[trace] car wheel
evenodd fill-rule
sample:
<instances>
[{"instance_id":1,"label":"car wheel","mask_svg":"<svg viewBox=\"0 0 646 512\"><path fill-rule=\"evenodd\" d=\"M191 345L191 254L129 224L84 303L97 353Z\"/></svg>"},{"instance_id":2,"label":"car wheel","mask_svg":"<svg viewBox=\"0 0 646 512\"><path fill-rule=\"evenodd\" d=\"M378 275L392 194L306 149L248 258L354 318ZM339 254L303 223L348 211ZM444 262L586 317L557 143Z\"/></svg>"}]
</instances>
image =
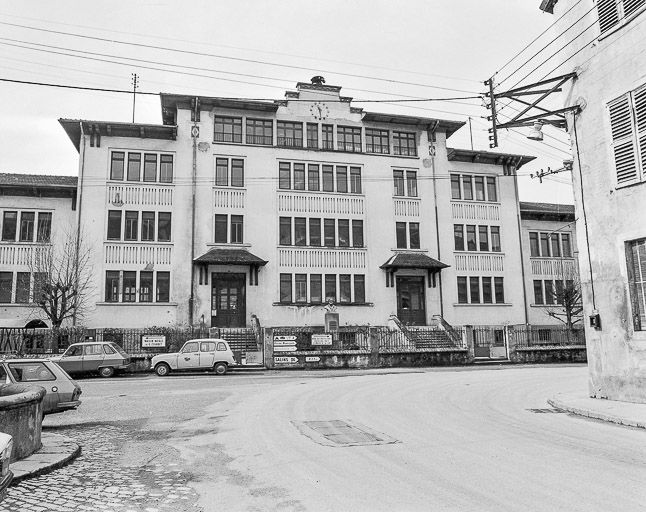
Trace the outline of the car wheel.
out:
<instances>
[{"instance_id":1,"label":"car wheel","mask_svg":"<svg viewBox=\"0 0 646 512\"><path fill-rule=\"evenodd\" d=\"M214 371L216 375L222 375L226 374L228 367L226 363L221 362L217 363L216 363L214 367Z\"/></svg>"},{"instance_id":2,"label":"car wheel","mask_svg":"<svg viewBox=\"0 0 646 512\"><path fill-rule=\"evenodd\" d=\"M170 372L170 367L165 363L160 363L155 367L155 371L158 376L162 377L167 376Z\"/></svg>"},{"instance_id":3,"label":"car wheel","mask_svg":"<svg viewBox=\"0 0 646 512\"><path fill-rule=\"evenodd\" d=\"M100 376L106 378L112 377L114 374L114 369L111 367L102 367L99 371Z\"/></svg>"}]
</instances>

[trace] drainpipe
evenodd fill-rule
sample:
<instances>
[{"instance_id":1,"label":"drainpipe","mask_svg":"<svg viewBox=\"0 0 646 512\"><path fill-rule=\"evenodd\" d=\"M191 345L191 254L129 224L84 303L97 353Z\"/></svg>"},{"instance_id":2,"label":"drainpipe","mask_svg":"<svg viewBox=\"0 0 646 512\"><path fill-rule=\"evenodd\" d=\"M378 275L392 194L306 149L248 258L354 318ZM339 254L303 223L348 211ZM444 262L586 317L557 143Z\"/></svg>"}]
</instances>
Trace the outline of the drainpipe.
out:
<instances>
[{"instance_id":1,"label":"drainpipe","mask_svg":"<svg viewBox=\"0 0 646 512\"><path fill-rule=\"evenodd\" d=\"M430 131L432 147L430 152L432 171L432 175L434 199L435 226L436 228L437 258L441 262L441 255L438 211L437 188L435 160L435 133L440 121L436 121ZM438 272L439 291L440 299L440 314L443 319L443 290L441 272Z\"/></svg>"},{"instance_id":2,"label":"drainpipe","mask_svg":"<svg viewBox=\"0 0 646 512\"><path fill-rule=\"evenodd\" d=\"M84 177L84 169L85 159L86 141L82 121L79 122L81 138L80 153L81 164L80 167L79 178L77 186L77 222L75 256L75 268L76 278L78 281L78 266L80 245L81 227L82 197ZM77 313L75 308L72 317L72 322L73 326L76 326L77 320Z\"/></svg>"},{"instance_id":3,"label":"drainpipe","mask_svg":"<svg viewBox=\"0 0 646 512\"><path fill-rule=\"evenodd\" d=\"M524 254L523 249L523 242L520 211L518 185L517 174L516 169L523 159L520 156L518 162L514 164L512 171L514 179L514 186L516 209L518 233L520 245L521 279L522 283L523 297L525 325L529 324L529 320L527 296L525 276Z\"/></svg>"}]
</instances>

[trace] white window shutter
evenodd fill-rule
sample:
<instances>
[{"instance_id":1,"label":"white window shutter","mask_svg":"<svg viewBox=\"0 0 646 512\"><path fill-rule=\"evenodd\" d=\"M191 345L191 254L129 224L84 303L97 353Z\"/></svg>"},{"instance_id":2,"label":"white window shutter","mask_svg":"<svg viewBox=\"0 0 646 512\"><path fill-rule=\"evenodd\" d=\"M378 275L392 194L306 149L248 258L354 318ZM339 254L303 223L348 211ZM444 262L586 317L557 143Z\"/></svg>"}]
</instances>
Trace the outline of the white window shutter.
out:
<instances>
[{"instance_id":1,"label":"white window shutter","mask_svg":"<svg viewBox=\"0 0 646 512\"><path fill-rule=\"evenodd\" d=\"M637 137L637 142L639 155L641 174L640 179L643 180L646 178L644 171L644 166L646 162L646 86L633 92L633 103L635 111L635 118Z\"/></svg>"},{"instance_id":2,"label":"white window shutter","mask_svg":"<svg viewBox=\"0 0 646 512\"><path fill-rule=\"evenodd\" d=\"M628 17L646 5L646 0L623 0L623 12L624 18Z\"/></svg>"},{"instance_id":3,"label":"white window shutter","mask_svg":"<svg viewBox=\"0 0 646 512\"><path fill-rule=\"evenodd\" d=\"M597 6L598 16L601 34L602 34L614 27L619 23L619 15L618 0L597 0Z\"/></svg>"},{"instance_id":4,"label":"white window shutter","mask_svg":"<svg viewBox=\"0 0 646 512\"><path fill-rule=\"evenodd\" d=\"M620 185L628 184L637 180L638 174L637 160L635 151L633 119L631 113L631 107L628 93L620 98L609 104L609 110L613 144L613 148L617 177L617 184Z\"/></svg>"}]
</instances>

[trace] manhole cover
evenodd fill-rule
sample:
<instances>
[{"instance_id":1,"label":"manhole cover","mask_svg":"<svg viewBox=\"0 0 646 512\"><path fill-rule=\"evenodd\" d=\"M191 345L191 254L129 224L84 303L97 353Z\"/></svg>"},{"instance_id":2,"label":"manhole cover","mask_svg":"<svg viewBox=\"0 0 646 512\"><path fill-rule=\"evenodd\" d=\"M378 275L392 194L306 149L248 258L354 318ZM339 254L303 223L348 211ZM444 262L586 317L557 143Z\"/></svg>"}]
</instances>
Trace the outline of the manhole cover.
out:
<instances>
[{"instance_id":1,"label":"manhole cover","mask_svg":"<svg viewBox=\"0 0 646 512\"><path fill-rule=\"evenodd\" d=\"M323 420L321 421L292 421L292 424L304 435L316 442L323 445L330 446L357 446L398 443L399 441L385 434L373 430L365 426L352 423L346 420Z\"/></svg>"},{"instance_id":2,"label":"manhole cover","mask_svg":"<svg viewBox=\"0 0 646 512\"><path fill-rule=\"evenodd\" d=\"M546 408L540 409L542 408L539 408L535 409L526 409L529 411L535 413L565 413L566 411L550 408Z\"/></svg>"}]
</instances>

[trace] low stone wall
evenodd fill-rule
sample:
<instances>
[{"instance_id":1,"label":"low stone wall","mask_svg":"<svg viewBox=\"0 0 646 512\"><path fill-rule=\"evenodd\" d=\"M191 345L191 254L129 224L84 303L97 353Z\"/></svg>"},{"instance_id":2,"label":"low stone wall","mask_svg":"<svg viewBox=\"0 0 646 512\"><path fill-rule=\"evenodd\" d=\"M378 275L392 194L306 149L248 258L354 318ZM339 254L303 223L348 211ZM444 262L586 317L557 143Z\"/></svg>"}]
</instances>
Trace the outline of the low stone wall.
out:
<instances>
[{"instance_id":1,"label":"low stone wall","mask_svg":"<svg viewBox=\"0 0 646 512\"><path fill-rule=\"evenodd\" d=\"M0 431L13 436L13 444L12 461L25 458L41 448L42 402L46 392L43 387L27 384L8 384L0 386Z\"/></svg>"},{"instance_id":2,"label":"low stone wall","mask_svg":"<svg viewBox=\"0 0 646 512\"><path fill-rule=\"evenodd\" d=\"M518 363L566 363L570 362L579 363L583 363L587 362L586 346L546 346L544 347L530 347L516 348L510 352L510 361Z\"/></svg>"},{"instance_id":3,"label":"low stone wall","mask_svg":"<svg viewBox=\"0 0 646 512\"><path fill-rule=\"evenodd\" d=\"M437 366L453 366L466 365L469 358L469 354L467 349L443 349L412 352L390 353L380 353L378 360L378 367L414 367Z\"/></svg>"}]
</instances>

